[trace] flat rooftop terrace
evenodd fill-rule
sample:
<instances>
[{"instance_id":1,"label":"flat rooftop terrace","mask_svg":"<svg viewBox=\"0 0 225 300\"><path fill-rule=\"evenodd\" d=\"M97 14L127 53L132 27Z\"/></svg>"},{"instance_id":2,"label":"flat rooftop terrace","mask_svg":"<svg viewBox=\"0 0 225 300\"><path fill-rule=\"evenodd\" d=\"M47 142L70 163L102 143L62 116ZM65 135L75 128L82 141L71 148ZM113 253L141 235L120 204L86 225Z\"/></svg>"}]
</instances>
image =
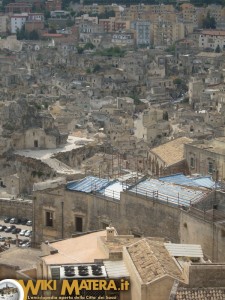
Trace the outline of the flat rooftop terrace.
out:
<instances>
[{"instance_id":1,"label":"flat rooftop terrace","mask_svg":"<svg viewBox=\"0 0 225 300\"><path fill-rule=\"evenodd\" d=\"M147 179L140 182L134 186L127 190L137 195L141 195L147 198L153 198L157 200L177 206L183 206L188 207L192 204L200 200L206 196L209 192L198 188L185 187L170 183L161 181L156 179Z\"/></svg>"}]
</instances>

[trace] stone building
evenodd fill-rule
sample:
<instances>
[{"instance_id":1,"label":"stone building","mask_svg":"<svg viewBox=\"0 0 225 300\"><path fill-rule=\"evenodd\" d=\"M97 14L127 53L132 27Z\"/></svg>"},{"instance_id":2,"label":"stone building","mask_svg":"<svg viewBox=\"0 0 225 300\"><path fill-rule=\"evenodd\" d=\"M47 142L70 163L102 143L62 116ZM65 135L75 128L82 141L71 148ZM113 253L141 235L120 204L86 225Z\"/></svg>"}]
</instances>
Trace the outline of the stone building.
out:
<instances>
[{"instance_id":1,"label":"stone building","mask_svg":"<svg viewBox=\"0 0 225 300\"><path fill-rule=\"evenodd\" d=\"M57 281L56 288L47 290L48 296L57 297L62 294L62 281L69 278L74 280L85 279L111 280L120 285L120 289L112 289L105 291L101 289L82 289L79 296L77 294L77 290L66 290L65 294L89 298L100 297L105 300L111 298L125 300L152 300L179 299L185 295L188 300L203 296L208 300L213 296L218 300L222 300L225 293L224 284L224 263L215 264L206 260L200 244L174 244L163 238L143 237L135 237L131 235L119 235L114 227L110 226L105 229L87 233L83 235L57 241L43 243L40 250L34 249L21 249L17 247L1 252L0 265L0 279L10 278L26 280L44 279ZM37 296L41 296L43 291L39 291ZM26 297L32 296L30 291ZM86 272L81 271L81 265ZM126 286L121 284L126 281Z\"/></svg>"},{"instance_id":2,"label":"stone building","mask_svg":"<svg viewBox=\"0 0 225 300\"><path fill-rule=\"evenodd\" d=\"M135 37L136 45L139 46L143 45L148 46L151 44L151 32L150 27L151 29L151 25L150 21L146 20L136 20L131 23L131 29L133 29L135 34Z\"/></svg>"},{"instance_id":3,"label":"stone building","mask_svg":"<svg viewBox=\"0 0 225 300\"><path fill-rule=\"evenodd\" d=\"M164 111L160 109L152 108L150 108L143 111L143 114L139 114L138 118L134 121L134 124L135 128L134 133L137 138L142 139L148 143L153 144L157 139L162 137L169 136L171 130L170 126L169 121L165 119Z\"/></svg>"},{"instance_id":4,"label":"stone building","mask_svg":"<svg viewBox=\"0 0 225 300\"><path fill-rule=\"evenodd\" d=\"M222 191L217 193L216 199L217 209L213 205L215 203L214 182L206 178L189 179L188 177L174 176L162 178L160 180L143 178L135 184L128 180L120 181L104 179L89 176L81 180L70 182L66 185L62 185L55 188L48 188L34 192L33 209L35 213L33 222L34 226L33 242L38 244L46 240L51 241L63 238L68 238L72 235L93 230L99 230L111 224L116 224L120 234L132 234L138 237L143 236L155 236L166 237L173 242L194 243L198 240L207 256L216 261L225 261L223 250L224 242L222 238L224 227L221 222L225 217L223 209L224 202ZM218 246L213 243L214 238L218 239ZM214 213L212 213L212 207L214 207Z\"/></svg>"},{"instance_id":5,"label":"stone building","mask_svg":"<svg viewBox=\"0 0 225 300\"><path fill-rule=\"evenodd\" d=\"M185 137L180 137L182 138L178 138L171 141L149 150L149 168L152 174L157 175L157 176L163 174L171 174L179 172L187 173L189 172L186 163L184 155L184 148L185 144L191 143L192 141L193 140Z\"/></svg>"},{"instance_id":6,"label":"stone building","mask_svg":"<svg viewBox=\"0 0 225 300\"><path fill-rule=\"evenodd\" d=\"M2 110L0 121L2 128L2 135L10 141L11 148L16 149L45 148L56 148L60 145L65 144L67 139L68 135L67 133L61 133L55 124L54 118L47 112L39 112L37 108L38 104L30 103L25 99L20 99L17 101L13 101L5 103ZM7 152L7 146L5 150Z\"/></svg>"},{"instance_id":7,"label":"stone building","mask_svg":"<svg viewBox=\"0 0 225 300\"><path fill-rule=\"evenodd\" d=\"M29 12L28 17L25 23L25 30L29 32L33 32L31 31L36 30L38 31L44 29L44 14L40 13L30 13Z\"/></svg>"},{"instance_id":8,"label":"stone building","mask_svg":"<svg viewBox=\"0 0 225 300\"><path fill-rule=\"evenodd\" d=\"M205 141L199 141L188 144L184 146L184 156L187 162L189 169L192 174L196 173L205 175L210 174L214 179L219 180L224 180L225 176L225 167L224 163L225 161L224 155L225 137L219 137L209 141L203 140Z\"/></svg>"},{"instance_id":9,"label":"stone building","mask_svg":"<svg viewBox=\"0 0 225 300\"><path fill-rule=\"evenodd\" d=\"M199 47L202 48L212 48L214 51L219 44L220 49L223 50L225 46L224 38L225 34L225 31L223 30L204 30L200 33L199 40Z\"/></svg>"},{"instance_id":10,"label":"stone building","mask_svg":"<svg viewBox=\"0 0 225 300\"><path fill-rule=\"evenodd\" d=\"M6 34L8 32L9 28L8 24L9 22L9 18L8 16L4 14L0 14L0 33L2 34Z\"/></svg>"},{"instance_id":11,"label":"stone building","mask_svg":"<svg viewBox=\"0 0 225 300\"><path fill-rule=\"evenodd\" d=\"M177 41L183 39L185 36L185 27L183 23L182 22L170 21L161 21L159 17L159 20L154 22L152 26L152 39L154 46L163 48L167 47L171 45Z\"/></svg>"},{"instance_id":12,"label":"stone building","mask_svg":"<svg viewBox=\"0 0 225 300\"><path fill-rule=\"evenodd\" d=\"M130 47L134 46L134 34L132 32L126 31L119 31L112 34L112 44L118 46L123 47L125 46Z\"/></svg>"},{"instance_id":13,"label":"stone building","mask_svg":"<svg viewBox=\"0 0 225 300\"><path fill-rule=\"evenodd\" d=\"M161 300L168 299L170 293L175 280L184 283L185 281L183 272L167 249L167 244L163 239L151 238L136 238L132 235L118 235L114 227L107 227L106 230L99 231L53 243L43 246L47 254L41 258L41 262L44 278L55 279L54 275L55 271L64 269L64 266L69 264L72 267L79 269L79 264L93 265L98 259L98 264L101 265L102 273L106 270L108 278L116 280L127 279L130 285L127 291L112 291L110 292L98 291L96 295L101 294L101 299L107 299L107 297L117 297L114 299L129 300L134 300L138 299L147 300L152 300L156 299ZM74 263L69 257L71 254L76 256L78 263ZM54 255L49 254L51 250L56 252ZM70 255L65 255L70 248ZM85 248L89 245L89 251ZM63 279L62 275L59 279Z\"/></svg>"},{"instance_id":14,"label":"stone building","mask_svg":"<svg viewBox=\"0 0 225 300\"><path fill-rule=\"evenodd\" d=\"M27 130L22 134L17 134L13 140L13 144L15 149L30 149L34 148L39 149L46 149L57 148L61 143L57 138L57 136L49 135L46 133L44 129L40 128L35 128Z\"/></svg>"},{"instance_id":15,"label":"stone building","mask_svg":"<svg viewBox=\"0 0 225 300\"><path fill-rule=\"evenodd\" d=\"M189 96L189 103L191 104L199 101L200 96L204 90L204 84L202 80L195 77L193 79L192 77L190 81L189 82L189 88L188 92Z\"/></svg>"}]
</instances>

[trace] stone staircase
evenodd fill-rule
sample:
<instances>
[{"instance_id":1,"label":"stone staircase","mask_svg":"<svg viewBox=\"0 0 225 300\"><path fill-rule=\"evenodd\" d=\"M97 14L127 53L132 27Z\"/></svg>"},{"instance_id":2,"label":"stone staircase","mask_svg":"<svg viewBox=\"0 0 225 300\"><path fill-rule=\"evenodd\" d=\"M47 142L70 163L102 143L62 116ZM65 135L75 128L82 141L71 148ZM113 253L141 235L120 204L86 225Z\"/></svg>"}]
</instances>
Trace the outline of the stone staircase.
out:
<instances>
[{"instance_id":1,"label":"stone staircase","mask_svg":"<svg viewBox=\"0 0 225 300\"><path fill-rule=\"evenodd\" d=\"M45 159L41 159L42 162L46 164L56 172L56 173L61 174L75 174L78 172L67 165L60 161L54 158L47 158Z\"/></svg>"}]
</instances>

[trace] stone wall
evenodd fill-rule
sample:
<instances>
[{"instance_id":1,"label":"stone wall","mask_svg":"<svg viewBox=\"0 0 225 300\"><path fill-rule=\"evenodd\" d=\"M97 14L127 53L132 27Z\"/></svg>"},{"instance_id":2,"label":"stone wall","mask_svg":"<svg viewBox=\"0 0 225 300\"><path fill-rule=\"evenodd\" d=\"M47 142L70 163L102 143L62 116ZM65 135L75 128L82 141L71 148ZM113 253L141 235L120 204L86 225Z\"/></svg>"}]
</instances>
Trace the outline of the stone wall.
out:
<instances>
[{"instance_id":1,"label":"stone wall","mask_svg":"<svg viewBox=\"0 0 225 300\"><path fill-rule=\"evenodd\" d=\"M141 235L163 237L167 238L173 242L179 242L179 229L180 209L176 207L170 206L156 200L139 195L129 192L121 193L121 218L123 221L123 225L124 231L128 230L132 233L137 233Z\"/></svg>"},{"instance_id":2,"label":"stone wall","mask_svg":"<svg viewBox=\"0 0 225 300\"><path fill-rule=\"evenodd\" d=\"M57 153L53 156L57 159L68 165L73 168L79 168L84 160L89 158L93 156L97 153L102 152L105 150L103 145L102 145L89 144L82 147L71 150L73 151Z\"/></svg>"},{"instance_id":3,"label":"stone wall","mask_svg":"<svg viewBox=\"0 0 225 300\"><path fill-rule=\"evenodd\" d=\"M179 242L179 229L180 209L163 204L144 197L137 196L132 193L127 192L121 193L121 201L113 200L98 194L91 194L67 191L62 187L54 190L36 191L34 203L35 219L35 242L39 243L44 240L50 240L69 237L76 232L76 218L82 218L82 231L96 230L104 228L110 224L114 225L120 234L125 234L132 233L139 236L143 235L148 236L156 236L165 237L174 242ZM50 212L53 219L53 226L46 226L46 213Z\"/></svg>"},{"instance_id":4,"label":"stone wall","mask_svg":"<svg viewBox=\"0 0 225 300\"><path fill-rule=\"evenodd\" d=\"M5 264L0 264L0 280L2 280L8 278L13 279L17 279L18 277L18 273L17 273L19 269L19 267L7 265Z\"/></svg>"},{"instance_id":5,"label":"stone wall","mask_svg":"<svg viewBox=\"0 0 225 300\"><path fill-rule=\"evenodd\" d=\"M200 201L197 201L199 202L193 204L194 207L200 210L204 211L211 210L213 207L214 206L219 204L222 199L221 198L221 194L220 196L218 191L215 195L215 191L213 189L207 196Z\"/></svg>"},{"instance_id":6,"label":"stone wall","mask_svg":"<svg viewBox=\"0 0 225 300\"><path fill-rule=\"evenodd\" d=\"M116 228L119 234L132 234L136 236L142 236L163 237L175 243L201 244L203 251L208 257L214 261L225 261L225 228L222 223L218 222L213 225L211 216L204 219L204 213L195 209L200 214L194 213L192 209L188 211L179 208L157 200L126 191L121 193L121 200L111 199L97 193L96 194L67 191L63 185L55 189L50 189L42 191L34 191L34 208L35 214L34 229L34 242L39 243L46 240L50 241L69 237L78 232L76 223L78 218L82 224L82 232L102 229L111 224ZM51 215L53 226L46 225L46 214Z\"/></svg>"},{"instance_id":7,"label":"stone wall","mask_svg":"<svg viewBox=\"0 0 225 300\"><path fill-rule=\"evenodd\" d=\"M29 272L27 272L23 273L18 266L11 265L9 264L0 264L0 280L6 279L7 278L19 280L25 280L29 279L36 278L36 269L33 269Z\"/></svg>"},{"instance_id":8,"label":"stone wall","mask_svg":"<svg viewBox=\"0 0 225 300\"><path fill-rule=\"evenodd\" d=\"M225 228L223 224L219 222L215 223L211 221L205 220L201 216L193 215L188 212L182 211L181 215L180 224L180 242L186 244L184 243L191 244L201 244L204 254L209 257L212 261L216 261L223 262L225 261L225 251L224 253L225 245Z\"/></svg>"},{"instance_id":9,"label":"stone wall","mask_svg":"<svg viewBox=\"0 0 225 300\"><path fill-rule=\"evenodd\" d=\"M120 235L122 233L123 221L121 217L121 205L119 201L110 199L111 198L105 198L105 197L98 194L94 195L93 195L89 201L89 209L90 215L88 219L88 228L92 229L104 229L110 224L114 225L116 229L120 232Z\"/></svg>"},{"instance_id":10,"label":"stone wall","mask_svg":"<svg viewBox=\"0 0 225 300\"><path fill-rule=\"evenodd\" d=\"M191 288L208 287L224 287L225 285L225 265L215 264L191 264L189 268L189 285Z\"/></svg>"},{"instance_id":11,"label":"stone wall","mask_svg":"<svg viewBox=\"0 0 225 300\"><path fill-rule=\"evenodd\" d=\"M21 218L26 218L32 220L33 214L33 210L32 201L30 200L18 200L4 199L0 199L0 216L16 217Z\"/></svg>"},{"instance_id":12,"label":"stone wall","mask_svg":"<svg viewBox=\"0 0 225 300\"><path fill-rule=\"evenodd\" d=\"M47 179L52 178L55 172L54 170L53 170L46 164L37 159L33 159L33 158L16 155L16 160L14 161L14 165L17 173L20 179L20 193L23 194L30 194L33 189L33 184L37 182L43 181Z\"/></svg>"}]
</instances>

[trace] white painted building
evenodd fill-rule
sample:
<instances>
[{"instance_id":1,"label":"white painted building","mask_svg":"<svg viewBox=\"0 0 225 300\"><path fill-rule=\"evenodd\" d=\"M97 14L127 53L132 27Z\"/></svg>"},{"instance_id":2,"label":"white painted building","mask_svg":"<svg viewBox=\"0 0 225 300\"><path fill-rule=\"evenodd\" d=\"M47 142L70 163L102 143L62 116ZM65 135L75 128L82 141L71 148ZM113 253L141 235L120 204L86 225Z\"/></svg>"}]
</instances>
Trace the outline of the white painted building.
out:
<instances>
[{"instance_id":1,"label":"white painted building","mask_svg":"<svg viewBox=\"0 0 225 300\"><path fill-rule=\"evenodd\" d=\"M225 48L225 30L203 30L199 36L199 47L202 48L211 48L215 50L218 45L219 45L221 50L224 50Z\"/></svg>"},{"instance_id":2,"label":"white painted building","mask_svg":"<svg viewBox=\"0 0 225 300\"><path fill-rule=\"evenodd\" d=\"M146 20L136 20L131 23L131 29L133 29L135 30L136 40L136 44L139 45L150 45L151 40L150 29L150 21Z\"/></svg>"},{"instance_id":3,"label":"white painted building","mask_svg":"<svg viewBox=\"0 0 225 300\"><path fill-rule=\"evenodd\" d=\"M28 17L28 13L23 13L21 14L15 14L11 16L11 33L15 34L17 31L18 28L20 30L25 23Z\"/></svg>"},{"instance_id":4,"label":"white painted building","mask_svg":"<svg viewBox=\"0 0 225 300\"><path fill-rule=\"evenodd\" d=\"M112 42L113 44L121 46L132 45L134 44L134 38L132 33L121 32L117 32L112 35Z\"/></svg>"}]
</instances>

